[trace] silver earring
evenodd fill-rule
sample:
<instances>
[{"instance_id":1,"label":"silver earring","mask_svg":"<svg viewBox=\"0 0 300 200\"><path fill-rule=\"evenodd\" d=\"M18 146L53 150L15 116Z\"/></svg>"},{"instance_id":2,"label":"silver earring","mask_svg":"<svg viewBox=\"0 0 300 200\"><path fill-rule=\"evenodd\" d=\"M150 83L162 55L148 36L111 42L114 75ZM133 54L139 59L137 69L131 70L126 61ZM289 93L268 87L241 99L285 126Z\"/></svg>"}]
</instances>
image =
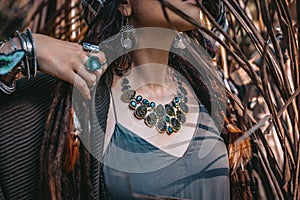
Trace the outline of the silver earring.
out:
<instances>
[{"instance_id":1,"label":"silver earring","mask_svg":"<svg viewBox=\"0 0 300 200\"><path fill-rule=\"evenodd\" d=\"M186 47L183 42L181 38L182 37L183 37L182 33L178 33L175 37L174 41L173 42L173 47L177 49L185 49Z\"/></svg>"},{"instance_id":2,"label":"silver earring","mask_svg":"<svg viewBox=\"0 0 300 200\"><path fill-rule=\"evenodd\" d=\"M127 17L126 19L126 24L122 26L120 33L121 33L121 46L126 49L128 50L136 46L137 41L136 36L136 31L133 25L129 24L129 21Z\"/></svg>"}]
</instances>

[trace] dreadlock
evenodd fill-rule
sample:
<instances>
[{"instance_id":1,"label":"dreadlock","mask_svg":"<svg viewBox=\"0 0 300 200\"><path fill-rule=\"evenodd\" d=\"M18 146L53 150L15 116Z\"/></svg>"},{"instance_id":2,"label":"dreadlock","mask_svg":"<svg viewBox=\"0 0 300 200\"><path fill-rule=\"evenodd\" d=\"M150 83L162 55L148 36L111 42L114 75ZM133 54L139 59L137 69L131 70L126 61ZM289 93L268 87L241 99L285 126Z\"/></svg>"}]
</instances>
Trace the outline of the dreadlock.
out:
<instances>
[{"instance_id":1,"label":"dreadlock","mask_svg":"<svg viewBox=\"0 0 300 200\"><path fill-rule=\"evenodd\" d=\"M55 199L59 200L64 199L92 199L91 190L89 170L89 163L90 156L84 146L80 146L79 151L79 159L76 159L75 167L71 170L68 170L65 164L69 157L68 147L69 145L72 128L71 124L73 123L72 109L72 86L65 82L59 81L53 95L53 99L47 121L41 147L40 156L41 154L40 165L41 191L41 199Z\"/></svg>"}]
</instances>

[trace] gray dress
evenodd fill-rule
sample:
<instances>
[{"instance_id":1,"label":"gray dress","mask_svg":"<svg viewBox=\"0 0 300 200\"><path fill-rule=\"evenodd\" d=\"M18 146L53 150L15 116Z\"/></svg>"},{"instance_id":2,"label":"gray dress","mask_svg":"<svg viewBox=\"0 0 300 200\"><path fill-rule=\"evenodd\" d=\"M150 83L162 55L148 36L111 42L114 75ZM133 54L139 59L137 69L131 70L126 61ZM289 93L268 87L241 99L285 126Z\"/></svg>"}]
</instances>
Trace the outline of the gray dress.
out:
<instances>
[{"instance_id":1,"label":"gray dress","mask_svg":"<svg viewBox=\"0 0 300 200\"><path fill-rule=\"evenodd\" d=\"M210 118L205 108L200 105L200 110L197 128L187 150L183 156L179 158L171 155L159 149L138 136L117 122L115 128L113 135L104 156L104 164L103 168L105 191L106 199L229 199L230 194L229 183L229 173L227 151L219 132L210 126ZM181 134L180 132L175 134Z\"/></svg>"}]
</instances>

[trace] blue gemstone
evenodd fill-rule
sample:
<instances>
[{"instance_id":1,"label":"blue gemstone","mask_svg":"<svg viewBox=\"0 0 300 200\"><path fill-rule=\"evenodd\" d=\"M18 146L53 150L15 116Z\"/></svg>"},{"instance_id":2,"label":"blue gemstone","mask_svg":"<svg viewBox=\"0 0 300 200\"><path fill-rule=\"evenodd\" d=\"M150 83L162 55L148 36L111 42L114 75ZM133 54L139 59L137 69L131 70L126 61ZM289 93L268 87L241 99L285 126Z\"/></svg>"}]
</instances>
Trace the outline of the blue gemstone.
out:
<instances>
[{"instance_id":1,"label":"blue gemstone","mask_svg":"<svg viewBox=\"0 0 300 200\"><path fill-rule=\"evenodd\" d=\"M168 126L167 131L166 131L168 135L170 135L174 132L172 127L170 126Z\"/></svg>"},{"instance_id":2,"label":"blue gemstone","mask_svg":"<svg viewBox=\"0 0 300 200\"><path fill-rule=\"evenodd\" d=\"M143 99L142 102L144 105L149 106L149 101L147 99Z\"/></svg>"},{"instance_id":3,"label":"blue gemstone","mask_svg":"<svg viewBox=\"0 0 300 200\"><path fill-rule=\"evenodd\" d=\"M129 106L131 109L135 109L137 106L137 102L133 100L133 101L130 102Z\"/></svg>"},{"instance_id":4,"label":"blue gemstone","mask_svg":"<svg viewBox=\"0 0 300 200\"><path fill-rule=\"evenodd\" d=\"M151 102L150 105L150 106L152 109L155 108L156 105L155 102Z\"/></svg>"},{"instance_id":5,"label":"blue gemstone","mask_svg":"<svg viewBox=\"0 0 300 200\"><path fill-rule=\"evenodd\" d=\"M177 97L175 97L174 100L175 103L178 103L179 102L179 98Z\"/></svg>"},{"instance_id":6,"label":"blue gemstone","mask_svg":"<svg viewBox=\"0 0 300 200\"><path fill-rule=\"evenodd\" d=\"M136 98L137 103L138 102L142 101L143 97L140 95L139 94Z\"/></svg>"},{"instance_id":7,"label":"blue gemstone","mask_svg":"<svg viewBox=\"0 0 300 200\"><path fill-rule=\"evenodd\" d=\"M86 65L86 69L89 71L96 71L101 68L101 66L99 58L96 56L92 56L88 57L88 59Z\"/></svg>"}]
</instances>

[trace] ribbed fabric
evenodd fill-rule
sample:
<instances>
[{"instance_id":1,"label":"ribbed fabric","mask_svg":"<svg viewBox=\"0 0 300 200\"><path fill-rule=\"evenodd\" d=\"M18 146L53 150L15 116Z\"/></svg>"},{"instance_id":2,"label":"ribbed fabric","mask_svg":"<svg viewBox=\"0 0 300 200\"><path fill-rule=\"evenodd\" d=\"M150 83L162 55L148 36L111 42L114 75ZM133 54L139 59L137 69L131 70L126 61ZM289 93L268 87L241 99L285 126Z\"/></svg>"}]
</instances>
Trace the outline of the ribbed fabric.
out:
<instances>
[{"instance_id":1,"label":"ribbed fabric","mask_svg":"<svg viewBox=\"0 0 300 200\"><path fill-rule=\"evenodd\" d=\"M0 199L2 200L39 199L39 161L41 141L44 133L44 128L51 101L51 95L57 80L54 78L40 73L37 77L29 81L25 79L17 80L17 90L11 95L6 95L0 92Z\"/></svg>"}]
</instances>

